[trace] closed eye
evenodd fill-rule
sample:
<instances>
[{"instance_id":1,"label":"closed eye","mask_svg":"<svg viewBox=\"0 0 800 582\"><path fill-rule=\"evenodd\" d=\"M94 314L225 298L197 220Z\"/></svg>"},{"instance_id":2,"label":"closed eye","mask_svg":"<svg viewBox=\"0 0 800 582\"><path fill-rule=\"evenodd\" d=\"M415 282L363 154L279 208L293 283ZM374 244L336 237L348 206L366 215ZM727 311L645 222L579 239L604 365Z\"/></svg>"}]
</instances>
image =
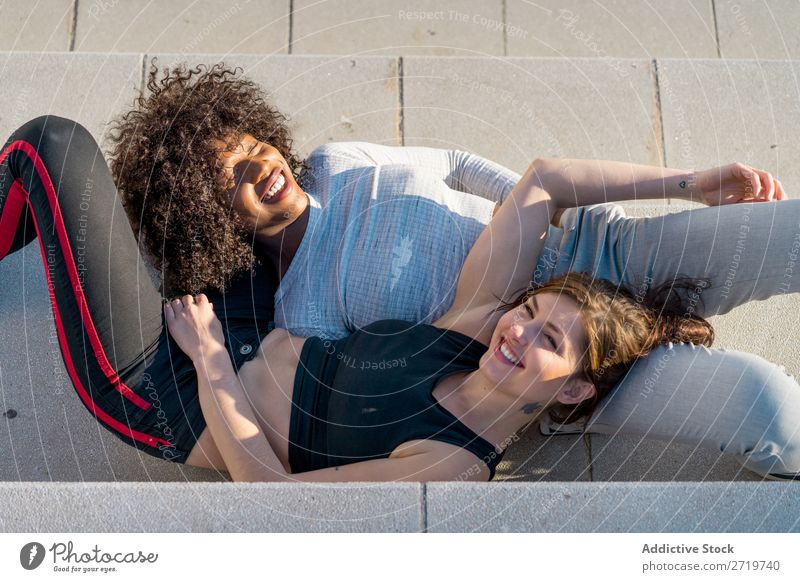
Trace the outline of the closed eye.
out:
<instances>
[{"instance_id":1,"label":"closed eye","mask_svg":"<svg viewBox=\"0 0 800 582\"><path fill-rule=\"evenodd\" d=\"M557 350L557 345L553 337L545 333L545 336L549 341L554 350ZM530 316L532 320L534 316L533 311L527 302L523 304L529 316Z\"/></svg>"}]
</instances>

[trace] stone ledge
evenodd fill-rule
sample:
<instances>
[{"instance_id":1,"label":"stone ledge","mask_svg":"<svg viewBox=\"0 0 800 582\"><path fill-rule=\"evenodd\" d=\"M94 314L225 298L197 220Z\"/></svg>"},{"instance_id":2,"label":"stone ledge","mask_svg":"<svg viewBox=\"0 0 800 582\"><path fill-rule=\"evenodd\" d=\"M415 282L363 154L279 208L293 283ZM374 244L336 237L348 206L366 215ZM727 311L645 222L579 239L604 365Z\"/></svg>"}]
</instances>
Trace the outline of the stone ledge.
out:
<instances>
[{"instance_id":1,"label":"stone ledge","mask_svg":"<svg viewBox=\"0 0 800 582\"><path fill-rule=\"evenodd\" d=\"M225 483L5 483L0 483L0 532L461 532L800 532L800 482L618 483L384 483L310 484L278 483L237 484Z\"/></svg>"},{"instance_id":2,"label":"stone ledge","mask_svg":"<svg viewBox=\"0 0 800 582\"><path fill-rule=\"evenodd\" d=\"M423 485L415 483L349 484L237 483L7 483L0 483L0 532L302 532L418 532L422 526Z\"/></svg>"},{"instance_id":3,"label":"stone ledge","mask_svg":"<svg viewBox=\"0 0 800 582\"><path fill-rule=\"evenodd\" d=\"M520 483L488 484L458 483L430 483L426 489L427 531L436 532L742 532L800 532L800 482L748 482L656 483L626 482L612 483L590 482L526 484Z\"/></svg>"}]
</instances>

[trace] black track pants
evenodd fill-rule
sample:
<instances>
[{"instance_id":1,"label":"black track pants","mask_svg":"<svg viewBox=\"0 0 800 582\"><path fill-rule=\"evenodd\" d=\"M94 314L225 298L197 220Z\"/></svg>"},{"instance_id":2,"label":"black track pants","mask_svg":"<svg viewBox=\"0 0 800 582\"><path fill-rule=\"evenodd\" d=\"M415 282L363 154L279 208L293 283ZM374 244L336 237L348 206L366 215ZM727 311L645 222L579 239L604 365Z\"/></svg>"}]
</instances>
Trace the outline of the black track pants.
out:
<instances>
[{"instance_id":1,"label":"black track pants","mask_svg":"<svg viewBox=\"0 0 800 582\"><path fill-rule=\"evenodd\" d=\"M46 116L32 120L14 132L0 152L0 260L37 238L41 249L60 346L66 369L79 397L97 420L125 441L150 454L170 460L184 461L205 426L198 402L196 378L191 363L168 336L163 324L161 295L149 277L108 168L95 140L83 126L60 117ZM16 282L3 282L4 293L11 293Z\"/></svg>"}]
</instances>

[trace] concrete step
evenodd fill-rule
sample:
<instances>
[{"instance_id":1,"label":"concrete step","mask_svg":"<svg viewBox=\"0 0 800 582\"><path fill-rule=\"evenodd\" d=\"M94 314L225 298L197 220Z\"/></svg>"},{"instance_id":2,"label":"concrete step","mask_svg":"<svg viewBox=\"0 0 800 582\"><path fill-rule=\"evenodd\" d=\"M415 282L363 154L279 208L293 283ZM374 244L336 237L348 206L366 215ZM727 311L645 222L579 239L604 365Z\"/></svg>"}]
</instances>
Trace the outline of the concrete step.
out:
<instances>
[{"instance_id":1,"label":"concrete step","mask_svg":"<svg viewBox=\"0 0 800 582\"><path fill-rule=\"evenodd\" d=\"M541 483L490 484L472 483L321 484L109 483L0 483L0 532L351 532L800 532L800 483L708 483Z\"/></svg>"},{"instance_id":2,"label":"concrete step","mask_svg":"<svg viewBox=\"0 0 800 582\"><path fill-rule=\"evenodd\" d=\"M32 3L26 0L5 0L0 7L0 50L62 50L116 52L198 52L288 54L350 54L604 57L609 59L634 57L796 59L800 53L800 43L795 33L800 15L796 2L789 0L682 0L658 3L633 0L536 0L440 0L434 4L421 0L398 2L391 0L242 0L231 2L216 0L54 0Z\"/></svg>"},{"instance_id":3,"label":"concrete step","mask_svg":"<svg viewBox=\"0 0 800 582\"><path fill-rule=\"evenodd\" d=\"M76 118L100 138L110 117L127 109L142 84L142 69L153 55L163 62L212 63L224 59L270 90L278 107L290 114L298 148L305 154L326 141L364 140L391 145L423 145L474 151L520 172L537 156L598 158L681 167L711 167L737 160L760 166L780 177L791 197L800 190L799 145L792 128L800 126L800 102L797 85L797 62L705 59L619 59L613 63L598 58L270 55L144 53L0 52L0 134L5 135L31 117L47 113ZM223 477L209 471L189 470L145 457L115 439L91 419L72 391L58 351L39 249L33 244L0 263L0 404L0 451L0 480L131 481L218 480ZM723 455L672 443L643 442L625 437L557 437L546 440L533 429L505 459L497 479L522 480L744 480L756 478ZM751 352L785 366L789 373L800 376L796 342L777 339L796 337L800 297L785 296L740 307L714 320L718 346ZM656 216L693 207L690 203L642 201L623 205L630 216ZM108 2L107 15L117 8Z\"/></svg>"}]
</instances>

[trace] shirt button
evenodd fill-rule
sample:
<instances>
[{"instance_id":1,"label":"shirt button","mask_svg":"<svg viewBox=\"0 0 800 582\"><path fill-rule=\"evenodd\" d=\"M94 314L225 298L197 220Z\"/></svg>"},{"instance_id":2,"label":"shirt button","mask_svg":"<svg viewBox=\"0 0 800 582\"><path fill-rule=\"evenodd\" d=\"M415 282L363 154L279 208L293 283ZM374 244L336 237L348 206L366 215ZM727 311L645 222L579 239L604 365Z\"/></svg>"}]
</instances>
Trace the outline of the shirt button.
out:
<instances>
[{"instance_id":1,"label":"shirt button","mask_svg":"<svg viewBox=\"0 0 800 582\"><path fill-rule=\"evenodd\" d=\"M240 348L239 350L240 354L245 355L251 353L252 349L253 349L251 345L247 344L243 344Z\"/></svg>"}]
</instances>

